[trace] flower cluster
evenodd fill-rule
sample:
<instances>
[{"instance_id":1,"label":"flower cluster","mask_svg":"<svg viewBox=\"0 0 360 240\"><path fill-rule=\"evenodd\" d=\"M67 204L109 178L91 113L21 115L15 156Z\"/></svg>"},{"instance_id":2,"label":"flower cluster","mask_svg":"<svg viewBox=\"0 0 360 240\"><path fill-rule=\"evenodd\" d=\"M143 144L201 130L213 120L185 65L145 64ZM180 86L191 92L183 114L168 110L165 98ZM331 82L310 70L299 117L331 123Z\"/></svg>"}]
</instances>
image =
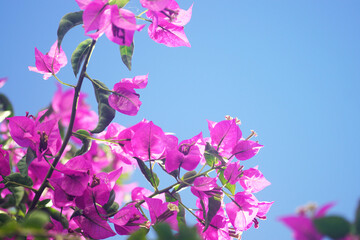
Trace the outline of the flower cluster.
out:
<instances>
[{"instance_id":1,"label":"flower cluster","mask_svg":"<svg viewBox=\"0 0 360 240\"><path fill-rule=\"evenodd\" d=\"M117 235L129 235L139 230L147 233L151 227L166 223L175 231L179 231L185 224L185 213L191 214L197 221L196 228L201 237L206 240L240 238L243 233L252 226L258 228L260 220L264 219L273 202L259 201L254 195L270 184L256 166L246 170L242 162L255 156L263 146L250 138L256 136L254 131L245 139L239 126L239 120L227 116L226 120L218 122L208 121L210 137L205 137L200 133L189 139L181 141L175 136L165 132L151 121L145 119L128 128L113 122L116 111L132 116L137 114L141 105L140 96L134 89L144 89L148 83L148 75L122 79L110 90L104 83L89 76L86 70L94 47L101 35L105 34L112 42L119 44L123 62L130 70L134 33L141 30L145 25L137 24L137 19L151 22L148 31L150 38L169 47L191 46L184 32L184 26L191 20L192 6L187 10L181 9L175 0L140 0L148 19L138 16L123 8L127 1L89 0L75 0L82 11L66 14L58 27L58 39L46 55L35 49L36 67L29 67L29 70L44 74L44 79L54 76L59 82L73 89L63 91L60 85L49 107L36 115L12 116L11 108L6 108L6 120L1 123L0 156L0 209L12 216L19 222L24 223L0 232L0 238L4 236L18 237L25 232L31 235L54 239L59 235L69 234L78 237L102 239ZM75 76L80 73L77 86L64 83L56 75L68 62L60 43L67 31L82 23L86 36L92 38L81 42L72 55L71 60ZM80 91L84 79L90 80L94 88L98 109L97 115L85 101L86 95ZM136 183L124 184L123 182L136 167L140 170L153 189L138 188ZM179 192L185 188L189 189L195 199L194 206L185 206ZM46 217L39 229L33 232L29 225L32 218L39 219L46 212ZM172 177L174 182L162 183L155 172L159 170ZM12 219L1 216L5 224L13 224Z\"/></svg>"}]
</instances>

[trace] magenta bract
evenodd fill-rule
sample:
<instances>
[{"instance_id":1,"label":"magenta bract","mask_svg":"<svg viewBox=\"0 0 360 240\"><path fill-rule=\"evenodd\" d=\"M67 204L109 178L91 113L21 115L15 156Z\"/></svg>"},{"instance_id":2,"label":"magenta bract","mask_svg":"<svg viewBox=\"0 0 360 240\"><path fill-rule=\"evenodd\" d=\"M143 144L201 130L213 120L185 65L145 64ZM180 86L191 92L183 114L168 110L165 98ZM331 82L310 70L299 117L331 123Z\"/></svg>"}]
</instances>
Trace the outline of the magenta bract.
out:
<instances>
[{"instance_id":1,"label":"magenta bract","mask_svg":"<svg viewBox=\"0 0 360 240\"><path fill-rule=\"evenodd\" d=\"M42 54L36 47L35 50L35 57L36 61L35 66L37 67L33 67L29 66L28 69L31 71L37 72L45 75L42 76L45 80L49 78L52 74L55 74L59 72L60 68L64 67L67 63L67 59L65 54L61 47L60 48L60 52L58 49L57 44L58 46L57 40L52 46L50 50L46 55Z\"/></svg>"},{"instance_id":2,"label":"magenta bract","mask_svg":"<svg viewBox=\"0 0 360 240\"><path fill-rule=\"evenodd\" d=\"M254 141L248 140L240 140L233 149L232 152L233 156L234 154L236 158L240 160L247 160L251 158L256 155L263 146L263 145L260 144Z\"/></svg>"},{"instance_id":3,"label":"magenta bract","mask_svg":"<svg viewBox=\"0 0 360 240\"><path fill-rule=\"evenodd\" d=\"M142 125L135 133L131 141L132 146L135 156L145 161L149 160L160 159L164 155L166 148L165 135L161 128L157 126L151 121Z\"/></svg>"}]
</instances>

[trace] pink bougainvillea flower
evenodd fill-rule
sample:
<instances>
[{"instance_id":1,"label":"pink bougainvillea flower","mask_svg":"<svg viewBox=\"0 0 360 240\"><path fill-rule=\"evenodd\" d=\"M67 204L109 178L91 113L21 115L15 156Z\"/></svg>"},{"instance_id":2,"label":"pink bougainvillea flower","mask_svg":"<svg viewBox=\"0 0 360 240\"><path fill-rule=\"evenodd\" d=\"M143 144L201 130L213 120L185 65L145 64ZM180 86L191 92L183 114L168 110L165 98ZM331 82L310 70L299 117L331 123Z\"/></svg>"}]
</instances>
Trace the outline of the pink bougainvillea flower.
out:
<instances>
[{"instance_id":1,"label":"pink bougainvillea flower","mask_svg":"<svg viewBox=\"0 0 360 240\"><path fill-rule=\"evenodd\" d=\"M141 0L142 5L150 10L146 13L148 17L152 19L153 23L149 27L148 31L150 38L156 42L161 43L169 47L174 47L185 46L189 47L191 46L185 34L184 30L184 26L190 21L192 13L192 6L186 11L180 8L175 0L165 1L155 1Z\"/></svg>"},{"instance_id":2,"label":"pink bougainvillea flower","mask_svg":"<svg viewBox=\"0 0 360 240\"><path fill-rule=\"evenodd\" d=\"M146 87L148 82L148 74L146 75L142 75L136 76L133 78L125 78L120 81L123 83L127 83L132 84L133 88L140 89L142 89Z\"/></svg>"},{"instance_id":3,"label":"pink bougainvillea flower","mask_svg":"<svg viewBox=\"0 0 360 240\"><path fill-rule=\"evenodd\" d=\"M145 202L148 204L151 219L151 223L154 224L161 222L164 222L170 225L171 229L178 230L177 214L179 212L178 203L177 201L175 202L168 203L163 201L159 199L151 198L144 197Z\"/></svg>"},{"instance_id":4,"label":"pink bougainvillea flower","mask_svg":"<svg viewBox=\"0 0 360 240\"><path fill-rule=\"evenodd\" d=\"M52 100L52 108L54 112L52 113L55 118L59 119L61 124L64 126L68 126L70 122L72 108L72 104L74 93L74 89L70 89L64 92L62 90L61 85L58 85L58 88ZM90 106L85 102L86 94L80 92L80 94L77 106L77 110L74 124L73 131L76 131L80 129L94 129L96 126L98 120L98 116L96 112L92 111Z\"/></svg>"},{"instance_id":5,"label":"pink bougainvillea flower","mask_svg":"<svg viewBox=\"0 0 360 240\"><path fill-rule=\"evenodd\" d=\"M226 205L226 211L230 221L233 227L238 231L244 231L250 228L259 210L258 205L258 200L250 193L240 192L235 195L235 202L231 202Z\"/></svg>"},{"instance_id":6,"label":"pink bougainvillea flower","mask_svg":"<svg viewBox=\"0 0 360 240\"><path fill-rule=\"evenodd\" d=\"M95 201L101 205L105 205L108 201L110 196L110 192L113 190L115 183L120 176L122 172L122 168L113 171L109 173L103 172L101 172L95 175L93 175L92 181L90 185L92 195Z\"/></svg>"},{"instance_id":7,"label":"pink bougainvillea flower","mask_svg":"<svg viewBox=\"0 0 360 240\"><path fill-rule=\"evenodd\" d=\"M117 234L111 229L111 228L106 219L106 214L105 210L100 207L95 208L94 206L89 206L83 210L83 214L79 216L75 216L73 219L77 224L83 231L86 237L90 237L94 239L103 239L111 237Z\"/></svg>"},{"instance_id":8,"label":"pink bougainvillea flower","mask_svg":"<svg viewBox=\"0 0 360 240\"><path fill-rule=\"evenodd\" d=\"M140 128L136 130L131 141L132 146L135 156L145 161L149 160L160 159L164 155L166 148L165 135L161 128L157 126L151 121L150 122L143 124Z\"/></svg>"},{"instance_id":9,"label":"pink bougainvillea flower","mask_svg":"<svg viewBox=\"0 0 360 240\"><path fill-rule=\"evenodd\" d=\"M120 10L117 5L107 5L105 1L99 0L95 0L91 2L86 1L78 3L80 7L84 9L83 18L85 34L89 36L95 40L99 37L104 33L111 41L120 45L130 46L133 41L134 32L139 31L146 25L137 25L135 16L131 11L120 8ZM97 31L93 33L89 33L92 31Z\"/></svg>"},{"instance_id":10,"label":"pink bougainvillea flower","mask_svg":"<svg viewBox=\"0 0 360 240\"><path fill-rule=\"evenodd\" d=\"M244 190L251 193L255 193L260 191L271 184L263 175L257 168L257 165L255 168L251 168L243 171L243 175L240 179L240 183Z\"/></svg>"},{"instance_id":11,"label":"pink bougainvillea flower","mask_svg":"<svg viewBox=\"0 0 360 240\"><path fill-rule=\"evenodd\" d=\"M208 122L211 140L211 145L218 151L221 156L226 157L230 157L233 149L242 136L242 133L239 127L236 123L235 119L231 120L226 120L216 123L209 121Z\"/></svg>"},{"instance_id":12,"label":"pink bougainvillea flower","mask_svg":"<svg viewBox=\"0 0 360 240\"><path fill-rule=\"evenodd\" d=\"M242 173L242 170L243 166L241 166L239 162L235 162L233 163L229 163L224 171L224 176L228 181L231 184L237 184L235 183L239 180Z\"/></svg>"},{"instance_id":13,"label":"pink bougainvillea flower","mask_svg":"<svg viewBox=\"0 0 360 240\"><path fill-rule=\"evenodd\" d=\"M308 207L304 207L300 210L298 215L281 217L279 220L287 226L293 231L293 235L295 240L309 240L307 239L320 240L324 237L317 231L315 226L313 223L313 219L323 217L332 206L334 206L334 203L328 203L322 207L314 213L314 206ZM305 213L309 213L308 215Z\"/></svg>"},{"instance_id":14,"label":"pink bougainvillea flower","mask_svg":"<svg viewBox=\"0 0 360 240\"><path fill-rule=\"evenodd\" d=\"M114 223L115 228L116 232L120 235L129 235L134 232L140 229L140 227L146 227L147 225L148 220L143 216L135 206L135 202L130 204L122 208L115 214L113 219L109 219L110 222Z\"/></svg>"},{"instance_id":15,"label":"pink bougainvillea flower","mask_svg":"<svg viewBox=\"0 0 360 240\"><path fill-rule=\"evenodd\" d=\"M217 180L216 178L206 177L197 177L194 182L192 187L191 188L191 192L196 196L202 200L206 199L213 196L221 196L222 194L221 188L216 184Z\"/></svg>"},{"instance_id":16,"label":"pink bougainvillea flower","mask_svg":"<svg viewBox=\"0 0 360 240\"><path fill-rule=\"evenodd\" d=\"M155 42L163 44L169 47L178 47L182 46L191 47L191 45L185 34L183 26L179 26L172 24L167 21L166 21L159 19L157 23L153 23L149 26L148 31L149 37L155 41Z\"/></svg>"},{"instance_id":17,"label":"pink bougainvillea flower","mask_svg":"<svg viewBox=\"0 0 360 240\"><path fill-rule=\"evenodd\" d=\"M4 175L6 176L10 174L11 172L10 168L9 155L8 151L2 149L2 145L0 145L0 175Z\"/></svg>"},{"instance_id":18,"label":"pink bougainvillea flower","mask_svg":"<svg viewBox=\"0 0 360 240\"><path fill-rule=\"evenodd\" d=\"M2 88L4 86L8 79L7 77L2 77L4 78L0 78L0 88Z\"/></svg>"},{"instance_id":19,"label":"pink bougainvillea flower","mask_svg":"<svg viewBox=\"0 0 360 240\"><path fill-rule=\"evenodd\" d=\"M41 159L44 154L48 154L53 156L56 155L61 146L61 138L59 130L57 126L57 121L54 119L49 120L45 120L40 123L37 118L35 121L33 118L24 116L16 116L14 117L8 118L9 124L9 131L14 141L22 147L29 147L36 152L38 159Z\"/></svg>"},{"instance_id":20,"label":"pink bougainvillea flower","mask_svg":"<svg viewBox=\"0 0 360 240\"><path fill-rule=\"evenodd\" d=\"M68 194L61 188L61 184L62 180L61 178L51 178L50 177L49 182L54 188L55 189L52 196L52 200L55 206L59 208L63 207L67 207L73 205L74 196L72 196Z\"/></svg>"},{"instance_id":21,"label":"pink bougainvillea flower","mask_svg":"<svg viewBox=\"0 0 360 240\"><path fill-rule=\"evenodd\" d=\"M71 159L63 166L59 169L63 174L61 178L60 188L64 191L69 195L74 196L82 196L87 187L90 179L89 175L92 174L92 165L87 159L82 156L78 156Z\"/></svg>"},{"instance_id":22,"label":"pink bougainvillea flower","mask_svg":"<svg viewBox=\"0 0 360 240\"><path fill-rule=\"evenodd\" d=\"M67 59L65 54L61 47L60 48L60 52L58 49L57 44L58 46L57 40L52 46L50 50L46 55L42 54L36 47L35 50L35 57L36 61L35 66L37 67L32 67L30 66L28 67L30 71L38 72L39 73L44 74L43 77L45 80L49 78L53 74L55 74L59 72L60 68L64 67L67 63Z\"/></svg>"},{"instance_id":23,"label":"pink bougainvillea flower","mask_svg":"<svg viewBox=\"0 0 360 240\"><path fill-rule=\"evenodd\" d=\"M260 144L254 141L248 140L240 140L233 149L232 152L233 156L234 154L236 158L240 160L247 160L251 158L256 155L263 146L263 145Z\"/></svg>"},{"instance_id":24,"label":"pink bougainvillea flower","mask_svg":"<svg viewBox=\"0 0 360 240\"><path fill-rule=\"evenodd\" d=\"M114 93L110 95L108 100L111 107L120 112L124 114L132 116L136 115L139 110L142 103L139 99L139 95L135 92L134 88L145 88L147 84L147 75L142 76L138 76L131 79L126 78L121 80L120 82L114 85L113 91L117 93L117 94Z\"/></svg>"},{"instance_id":25,"label":"pink bougainvillea flower","mask_svg":"<svg viewBox=\"0 0 360 240\"><path fill-rule=\"evenodd\" d=\"M167 151L167 155L165 163L166 171L171 172L181 167L188 171L191 171L195 169L200 161L203 157L205 147L205 143L202 136L202 132L192 138L187 140L182 141L179 145L177 149L172 149L174 150Z\"/></svg>"}]
</instances>

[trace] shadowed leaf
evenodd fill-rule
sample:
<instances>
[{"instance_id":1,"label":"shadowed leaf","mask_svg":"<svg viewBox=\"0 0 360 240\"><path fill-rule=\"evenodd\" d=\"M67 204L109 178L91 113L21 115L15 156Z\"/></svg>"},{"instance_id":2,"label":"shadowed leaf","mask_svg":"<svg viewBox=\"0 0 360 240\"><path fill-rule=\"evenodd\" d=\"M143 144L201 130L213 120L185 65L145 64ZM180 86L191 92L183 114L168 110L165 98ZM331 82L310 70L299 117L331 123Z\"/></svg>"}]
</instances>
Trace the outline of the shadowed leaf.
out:
<instances>
[{"instance_id":1,"label":"shadowed leaf","mask_svg":"<svg viewBox=\"0 0 360 240\"><path fill-rule=\"evenodd\" d=\"M114 119L116 111L110 106L108 100L109 96L111 93L105 90L109 90L106 86L105 84L98 80L93 79L96 83L93 83L95 94L98 105L98 110L99 120L97 126L94 130L91 131L91 133L99 133L103 131L111 122Z\"/></svg>"},{"instance_id":2,"label":"shadowed leaf","mask_svg":"<svg viewBox=\"0 0 360 240\"><path fill-rule=\"evenodd\" d=\"M92 43L92 39L87 39L85 40L79 44L73 53L71 58L71 62L74 74L75 74L76 77L78 73L82 64L88 53L91 45Z\"/></svg>"},{"instance_id":3,"label":"shadowed leaf","mask_svg":"<svg viewBox=\"0 0 360 240\"><path fill-rule=\"evenodd\" d=\"M60 49L61 44L64 37L67 32L72 28L83 23L82 14L83 16L83 11L77 11L79 12L74 12L64 15L60 21L59 26L57 31L58 41L58 49Z\"/></svg>"}]
</instances>

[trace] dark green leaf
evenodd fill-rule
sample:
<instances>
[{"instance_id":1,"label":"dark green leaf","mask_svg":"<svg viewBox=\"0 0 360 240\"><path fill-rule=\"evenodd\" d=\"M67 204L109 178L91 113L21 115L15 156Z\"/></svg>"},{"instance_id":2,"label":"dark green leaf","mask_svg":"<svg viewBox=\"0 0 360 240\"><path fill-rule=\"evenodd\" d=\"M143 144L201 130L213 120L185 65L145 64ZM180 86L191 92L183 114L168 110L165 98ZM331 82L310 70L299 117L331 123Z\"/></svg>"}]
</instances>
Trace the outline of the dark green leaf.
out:
<instances>
[{"instance_id":1,"label":"dark green leaf","mask_svg":"<svg viewBox=\"0 0 360 240\"><path fill-rule=\"evenodd\" d=\"M5 177L6 182L7 181L6 185L7 187L14 186L16 187L17 185L7 182L9 181L14 182L27 186L33 186L33 182L31 178L27 176L23 176L19 173L13 173Z\"/></svg>"},{"instance_id":2,"label":"dark green leaf","mask_svg":"<svg viewBox=\"0 0 360 240\"><path fill-rule=\"evenodd\" d=\"M158 240L169 240L174 239L174 238L173 234L169 225L165 223L159 223L153 226L153 227L156 232L158 236Z\"/></svg>"},{"instance_id":3,"label":"dark green leaf","mask_svg":"<svg viewBox=\"0 0 360 240\"><path fill-rule=\"evenodd\" d=\"M4 225L5 223L11 220L11 217L8 215L4 213L0 213L0 226Z\"/></svg>"},{"instance_id":4,"label":"dark green leaf","mask_svg":"<svg viewBox=\"0 0 360 240\"><path fill-rule=\"evenodd\" d=\"M45 210L52 218L61 223L64 228L67 229L69 226L68 220L67 220L66 216L62 214L58 211L52 208L45 208Z\"/></svg>"},{"instance_id":5,"label":"dark green leaf","mask_svg":"<svg viewBox=\"0 0 360 240\"><path fill-rule=\"evenodd\" d=\"M360 201L359 201L356 212L355 220L354 227L355 225L355 230L357 235L360 236Z\"/></svg>"},{"instance_id":6,"label":"dark green leaf","mask_svg":"<svg viewBox=\"0 0 360 240\"><path fill-rule=\"evenodd\" d=\"M94 130L91 131L91 133L99 133L103 131L111 122L115 116L115 110L109 105L108 100L109 96L111 93L107 91L106 90L109 90L106 86L105 84L98 80L94 80L97 84L93 83L95 94L98 105L98 110L99 120L97 126Z\"/></svg>"},{"instance_id":7,"label":"dark green leaf","mask_svg":"<svg viewBox=\"0 0 360 240\"><path fill-rule=\"evenodd\" d=\"M78 73L82 64L88 53L90 49L92 43L92 39L86 39L78 45L74 52L72 54L71 58L71 62L74 74L75 74L76 77Z\"/></svg>"},{"instance_id":8,"label":"dark green leaf","mask_svg":"<svg viewBox=\"0 0 360 240\"><path fill-rule=\"evenodd\" d=\"M178 237L175 239L180 240L201 240L200 235L199 237L198 232L196 228L197 227L189 227L185 225L181 225L179 226L179 230Z\"/></svg>"},{"instance_id":9,"label":"dark green leaf","mask_svg":"<svg viewBox=\"0 0 360 240\"><path fill-rule=\"evenodd\" d=\"M173 193L171 194L168 192L165 193L166 202L174 202L178 200L176 197L179 196L179 197L181 196L177 193Z\"/></svg>"},{"instance_id":10,"label":"dark green leaf","mask_svg":"<svg viewBox=\"0 0 360 240\"><path fill-rule=\"evenodd\" d=\"M24 156L17 164L17 166L21 175L25 177L28 176L28 165L26 163L26 156Z\"/></svg>"},{"instance_id":11,"label":"dark green leaf","mask_svg":"<svg viewBox=\"0 0 360 240\"><path fill-rule=\"evenodd\" d=\"M197 173L196 171L188 171L190 172L186 172L181 179L182 179L183 183L182 183L173 189L175 189L175 191L179 191L180 189L185 188L192 184L195 180L196 179L195 177Z\"/></svg>"},{"instance_id":12,"label":"dark green leaf","mask_svg":"<svg viewBox=\"0 0 360 240\"><path fill-rule=\"evenodd\" d=\"M211 221L218 211L220 209L221 205L221 200L218 198L214 196L210 198L209 197L208 207L208 211L206 215L205 222L205 226L203 232L205 232L209 226L211 222Z\"/></svg>"},{"instance_id":13,"label":"dark green leaf","mask_svg":"<svg viewBox=\"0 0 360 240\"><path fill-rule=\"evenodd\" d=\"M146 234L148 233L149 229L144 228L140 228L139 230L131 234L131 236L126 240L146 240Z\"/></svg>"},{"instance_id":14,"label":"dark green leaf","mask_svg":"<svg viewBox=\"0 0 360 240\"><path fill-rule=\"evenodd\" d=\"M179 205L178 207L179 209L179 213L178 211L177 218L178 223L179 227L181 225L186 225L185 212L186 212L184 207L181 205Z\"/></svg>"},{"instance_id":15,"label":"dark green leaf","mask_svg":"<svg viewBox=\"0 0 360 240\"><path fill-rule=\"evenodd\" d=\"M13 108L11 103L8 99L4 94L0 94L0 112L2 116L2 118L10 117L14 116L14 113ZM3 118L2 121L0 118L0 122L2 122Z\"/></svg>"},{"instance_id":16,"label":"dark green leaf","mask_svg":"<svg viewBox=\"0 0 360 240\"><path fill-rule=\"evenodd\" d=\"M350 223L345 219L341 217L337 216L325 216L327 217L318 218L313 220L314 223L318 231L322 234L329 237L334 239L338 239L346 236L350 231Z\"/></svg>"},{"instance_id":17,"label":"dark green leaf","mask_svg":"<svg viewBox=\"0 0 360 240\"><path fill-rule=\"evenodd\" d=\"M37 206L38 208L42 208L46 207L46 205L52 200L50 199L46 199L44 200L43 200L39 202L38 202Z\"/></svg>"},{"instance_id":18,"label":"dark green leaf","mask_svg":"<svg viewBox=\"0 0 360 240\"><path fill-rule=\"evenodd\" d=\"M108 201L108 202L102 207L106 210L112 206L114 202L115 198L116 195L114 190L111 190L110 195Z\"/></svg>"},{"instance_id":19,"label":"dark green leaf","mask_svg":"<svg viewBox=\"0 0 360 240\"><path fill-rule=\"evenodd\" d=\"M42 211L37 210L30 213L30 214L25 220L23 224L23 225L25 228L42 229L45 225L45 224L49 222L49 215Z\"/></svg>"},{"instance_id":20,"label":"dark green leaf","mask_svg":"<svg viewBox=\"0 0 360 240\"><path fill-rule=\"evenodd\" d=\"M36 155L36 153L30 148L28 148L27 151L26 155L17 163L17 166L21 175L24 177L28 176L28 167L33 160L35 159Z\"/></svg>"},{"instance_id":21,"label":"dark green leaf","mask_svg":"<svg viewBox=\"0 0 360 240\"><path fill-rule=\"evenodd\" d=\"M230 184L224 176L224 171L222 170L220 170L219 178L222 184L225 185L225 186L231 193L232 194L234 195L236 190L236 185L234 184Z\"/></svg>"},{"instance_id":22,"label":"dark green leaf","mask_svg":"<svg viewBox=\"0 0 360 240\"><path fill-rule=\"evenodd\" d=\"M36 158L36 154L35 151L30 148L27 149L26 158L26 163L28 167L35 158Z\"/></svg>"},{"instance_id":23,"label":"dark green leaf","mask_svg":"<svg viewBox=\"0 0 360 240\"><path fill-rule=\"evenodd\" d=\"M119 204L117 202L113 202L113 204L107 209L106 210L107 213L109 217L110 217L116 214L119 209Z\"/></svg>"},{"instance_id":24,"label":"dark green leaf","mask_svg":"<svg viewBox=\"0 0 360 240\"><path fill-rule=\"evenodd\" d=\"M109 3L109 5L116 5L114 4L118 5L119 8L123 8L130 0L110 0Z\"/></svg>"},{"instance_id":25,"label":"dark green leaf","mask_svg":"<svg viewBox=\"0 0 360 240\"><path fill-rule=\"evenodd\" d=\"M132 46L124 46L120 45L120 48L121 58L123 62L130 71L131 69L131 62L133 54L134 48L134 42L130 45Z\"/></svg>"},{"instance_id":26,"label":"dark green leaf","mask_svg":"<svg viewBox=\"0 0 360 240\"><path fill-rule=\"evenodd\" d=\"M145 164L142 160L136 157L134 158L136 159L138 164L141 171L145 177L149 182L152 186L157 188L159 184L159 178L157 176L153 171L152 175L150 170Z\"/></svg>"},{"instance_id":27,"label":"dark green leaf","mask_svg":"<svg viewBox=\"0 0 360 240\"><path fill-rule=\"evenodd\" d=\"M15 206L18 206L23 198L24 194L24 188L22 187L9 187L9 190L12 192L15 199Z\"/></svg>"},{"instance_id":28,"label":"dark green leaf","mask_svg":"<svg viewBox=\"0 0 360 240\"><path fill-rule=\"evenodd\" d=\"M83 16L83 11L77 11L79 12L75 12L69 13L62 17L62 18L60 21L59 26L57 31L58 41L58 48L60 48L62 41L66 33L72 28L83 23L82 14Z\"/></svg>"},{"instance_id":29,"label":"dark green leaf","mask_svg":"<svg viewBox=\"0 0 360 240\"><path fill-rule=\"evenodd\" d=\"M86 137L90 137L90 135L88 131L81 129L72 134L74 135L74 136L82 141L82 145L81 149L80 149L75 153L75 157L76 156L82 155L86 153L90 150L92 144L92 140Z\"/></svg>"}]
</instances>

